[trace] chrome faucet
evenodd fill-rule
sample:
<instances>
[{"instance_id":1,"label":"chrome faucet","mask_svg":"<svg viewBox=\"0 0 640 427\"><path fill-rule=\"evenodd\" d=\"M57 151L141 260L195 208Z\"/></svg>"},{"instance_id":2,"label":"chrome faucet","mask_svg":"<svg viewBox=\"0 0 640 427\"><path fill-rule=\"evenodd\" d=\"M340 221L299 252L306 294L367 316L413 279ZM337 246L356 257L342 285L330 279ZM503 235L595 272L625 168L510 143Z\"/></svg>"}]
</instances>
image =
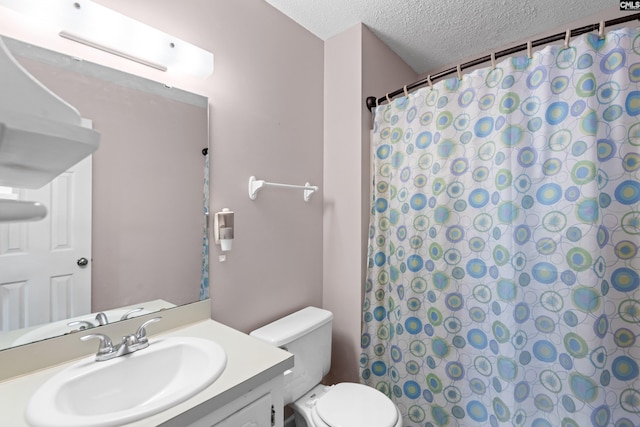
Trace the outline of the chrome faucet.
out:
<instances>
[{"instance_id":1,"label":"chrome faucet","mask_svg":"<svg viewBox=\"0 0 640 427\"><path fill-rule=\"evenodd\" d=\"M148 320L141 325L134 334L127 335L122 338L122 342L118 345L114 346L110 338L103 334L98 333L85 335L80 338L83 342L91 339L100 339L99 347L95 357L95 361L103 361L126 355L145 348L149 345L146 329L147 325L161 320L161 317L156 317Z\"/></svg>"},{"instance_id":2,"label":"chrome faucet","mask_svg":"<svg viewBox=\"0 0 640 427\"><path fill-rule=\"evenodd\" d=\"M103 326L108 324L109 322L107 317L105 313L103 312L98 312L95 318L96 322L97 320L98 326Z\"/></svg>"},{"instance_id":3,"label":"chrome faucet","mask_svg":"<svg viewBox=\"0 0 640 427\"><path fill-rule=\"evenodd\" d=\"M85 320L74 321L67 323L67 326L73 327L74 326L79 326L79 330L85 330L93 328L99 326L103 326L109 324L107 316L102 312L98 312L95 318L97 324L92 323L91 321Z\"/></svg>"},{"instance_id":4,"label":"chrome faucet","mask_svg":"<svg viewBox=\"0 0 640 427\"><path fill-rule=\"evenodd\" d=\"M99 326L103 326L109 324L109 321L107 316L104 312L100 312L96 314L95 320L97 324L92 323L91 321L83 320L75 321L67 323L67 326L73 327L74 326L79 326L78 330L82 331L93 328ZM132 314L143 310L142 306L128 311L121 316L120 320L128 320Z\"/></svg>"}]
</instances>

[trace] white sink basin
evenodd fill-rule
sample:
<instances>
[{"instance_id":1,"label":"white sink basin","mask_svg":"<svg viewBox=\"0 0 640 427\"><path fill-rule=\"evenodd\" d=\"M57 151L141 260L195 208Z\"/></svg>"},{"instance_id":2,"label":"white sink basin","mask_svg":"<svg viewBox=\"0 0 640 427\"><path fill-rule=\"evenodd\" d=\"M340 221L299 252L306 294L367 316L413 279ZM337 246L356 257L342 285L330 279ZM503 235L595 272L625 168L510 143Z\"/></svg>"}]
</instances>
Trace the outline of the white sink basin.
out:
<instances>
[{"instance_id":1,"label":"white sink basin","mask_svg":"<svg viewBox=\"0 0 640 427\"><path fill-rule=\"evenodd\" d=\"M193 396L207 387L220 376L226 365L226 353L216 342L203 339L186 337L172 337L149 342L149 347L127 355L96 363L93 356L83 359L53 376L39 388L29 401L26 413L27 420L35 427L71 427L116 426L135 421L162 411Z\"/></svg>"}]
</instances>

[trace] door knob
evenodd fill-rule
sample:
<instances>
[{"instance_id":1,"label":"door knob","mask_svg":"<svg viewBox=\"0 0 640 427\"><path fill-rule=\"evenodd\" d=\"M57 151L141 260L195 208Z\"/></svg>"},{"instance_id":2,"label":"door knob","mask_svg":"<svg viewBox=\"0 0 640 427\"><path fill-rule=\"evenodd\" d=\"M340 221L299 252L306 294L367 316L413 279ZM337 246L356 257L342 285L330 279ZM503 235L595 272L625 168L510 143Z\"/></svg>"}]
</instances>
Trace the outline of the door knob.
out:
<instances>
[{"instance_id":1,"label":"door knob","mask_svg":"<svg viewBox=\"0 0 640 427\"><path fill-rule=\"evenodd\" d=\"M77 260L77 265L81 267L88 265L88 260L85 258L83 257Z\"/></svg>"}]
</instances>

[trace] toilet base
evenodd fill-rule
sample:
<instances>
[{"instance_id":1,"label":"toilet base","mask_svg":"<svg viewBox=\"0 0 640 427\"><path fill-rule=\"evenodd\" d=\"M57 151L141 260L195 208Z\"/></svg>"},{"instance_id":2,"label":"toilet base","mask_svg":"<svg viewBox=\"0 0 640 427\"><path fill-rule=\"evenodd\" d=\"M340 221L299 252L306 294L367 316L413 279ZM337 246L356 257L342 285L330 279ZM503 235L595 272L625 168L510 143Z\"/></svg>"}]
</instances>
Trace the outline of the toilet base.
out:
<instances>
[{"instance_id":1,"label":"toilet base","mask_svg":"<svg viewBox=\"0 0 640 427\"><path fill-rule=\"evenodd\" d=\"M333 387L319 384L297 400L289 405L294 410L295 427L316 427L317 423L314 421L314 417L318 417L317 413L313 414L313 409L318 399L319 399ZM402 415L396 406L396 410L398 414L397 422L394 427L402 427L403 425Z\"/></svg>"},{"instance_id":2,"label":"toilet base","mask_svg":"<svg viewBox=\"0 0 640 427\"><path fill-rule=\"evenodd\" d=\"M314 425L312 419L311 410L316 401L326 393L331 387L319 384L290 405L294 411L295 427L311 427Z\"/></svg>"}]
</instances>

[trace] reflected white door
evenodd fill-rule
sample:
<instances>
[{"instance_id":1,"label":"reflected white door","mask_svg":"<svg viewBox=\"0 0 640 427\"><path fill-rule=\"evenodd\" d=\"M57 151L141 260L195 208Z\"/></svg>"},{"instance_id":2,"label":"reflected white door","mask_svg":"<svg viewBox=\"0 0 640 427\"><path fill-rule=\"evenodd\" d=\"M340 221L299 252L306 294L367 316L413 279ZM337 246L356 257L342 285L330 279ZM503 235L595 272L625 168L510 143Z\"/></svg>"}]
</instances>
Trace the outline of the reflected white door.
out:
<instances>
[{"instance_id":1,"label":"reflected white door","mask_svg":"<svg viewBox=\"0 0 640 427\"><path fill-rule=\"evenodd\" d=\"M10 197L22 200L39 201L47 207L48 213L44 219L36 222L21 222L0 224L0 331L7 331L41 324L89 313L91 302L91 216L92 160L89 156L40 189L32 190L4 188L4 193L0 191L0 197ZM88 263L82 266L84 258Z\"/></svg>"}]
</instances>

